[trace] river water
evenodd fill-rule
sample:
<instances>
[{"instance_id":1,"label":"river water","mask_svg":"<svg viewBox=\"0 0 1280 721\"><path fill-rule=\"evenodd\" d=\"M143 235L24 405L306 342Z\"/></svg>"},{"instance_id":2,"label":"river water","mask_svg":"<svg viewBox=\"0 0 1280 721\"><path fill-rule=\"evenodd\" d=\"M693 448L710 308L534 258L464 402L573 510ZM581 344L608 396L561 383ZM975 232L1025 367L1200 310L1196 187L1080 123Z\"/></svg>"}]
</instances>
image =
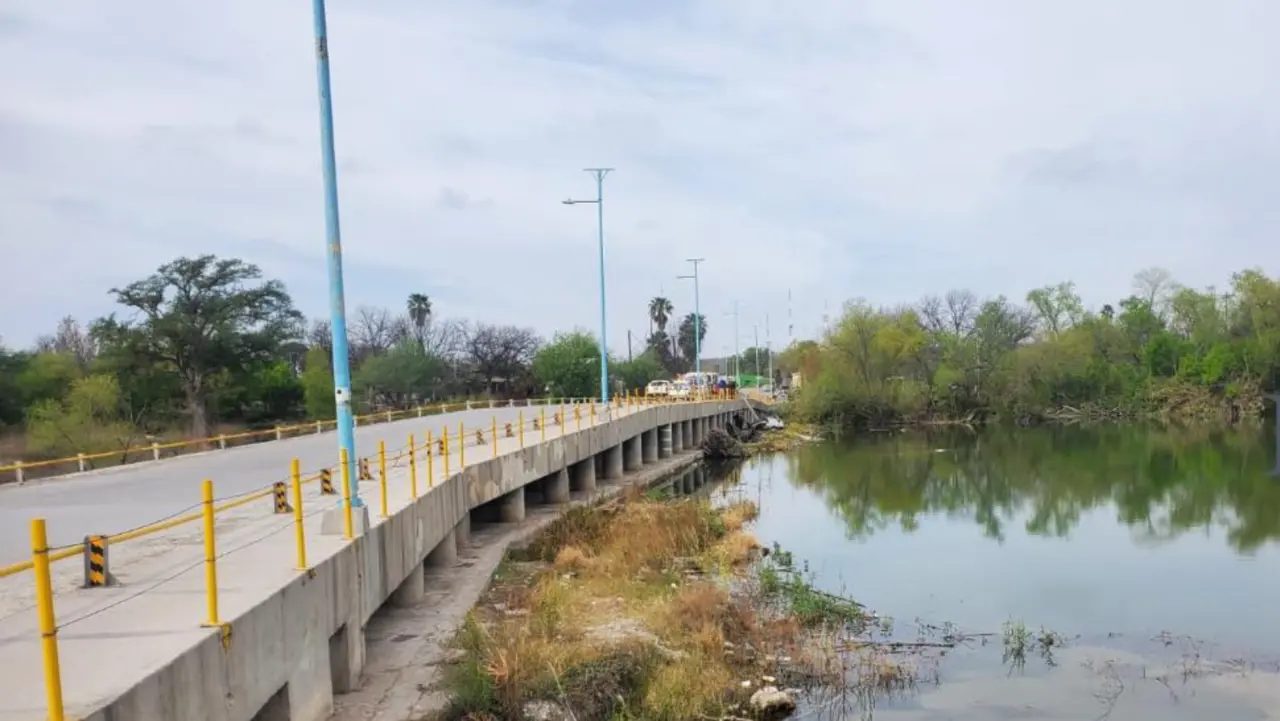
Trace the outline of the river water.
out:
<instances>
[{"instance_id":1,"label":"river water","mask_svg":"<svg viewBox=\"0 0 1280 721\"><path fill-rule=\"evenodd\" d=\"M762 509L754 532L765 545L776 543L807 564L818 588L855 598L891 621L893 639L934 641L941 632L981 634L952 649L923 649L902 660L919 670L914 690L864 699L809 715L913 721L1012 719L1145 721L1157 719L1280 719L1280 482L1272 476L1276 454L1270 430L1214 432L1114 426L897 433L816 445L793 453L755 458L734 472L718 493L754 498ZM1024 628L1035 638L1048 631L1066 642L1051 653L1005 659L1004 633Z\"/></svg>"}]
</instances>

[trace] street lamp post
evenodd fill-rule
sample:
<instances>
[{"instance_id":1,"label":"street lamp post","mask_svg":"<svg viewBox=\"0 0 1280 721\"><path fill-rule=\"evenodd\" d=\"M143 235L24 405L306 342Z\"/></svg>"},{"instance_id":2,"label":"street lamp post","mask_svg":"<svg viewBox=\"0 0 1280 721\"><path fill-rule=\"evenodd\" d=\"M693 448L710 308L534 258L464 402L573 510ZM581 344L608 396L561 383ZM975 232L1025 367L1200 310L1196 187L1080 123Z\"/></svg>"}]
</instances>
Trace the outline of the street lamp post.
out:
<instances>
[{"instance_id":1,"label":"street lamp post","mask_svg":"<svg viewBox=\"0 0 1280 721\"><path fill-rule=\"evenodd\" d=\"M735 368L735 383L741 387L741 377L740 336L738 327L739 309L739 304L736 299L734 302L734 309L732 313L725 313L726 316L732 315L734 320L734 348L735 360L734 364Z\"/></svg>"},{"instance_id":2,"label":"street lamp post","mask_svg":"<svg viewBox=\"0 0 1280 721\"><path fill-rule=\"evenodd\" d=\"M607 353L607 326L603 218L603 179L613 168L589 168L584 171L593 174L596 180L597 190L597 198L593 200L580 200L566 199L563 203L567 205L593 203L597 205L598 219L599 290L600 304L600 403L607 404L609 400L608 388Z\"/></svg>"},{"instance_id":3,"label":"street lamp post","mask_svg":"<svg viewBox=\"0 0 1280 721\"><path fill-rule=\"evenodd\" d=\"M695 325L694 329L695 341L695 372L701 384L701 354L700 347L701 325L699 281L698 264L706 260L702 258L692 258L686 260L694 265L692 275L677 276L678 279L693 279L695 289Z\"/></svg>"},{"instance_id":4,"label":"street lamp post","mask_svg":"<svg viewBox=\"0 0 1280 721\"><path fill-rule=\"evenodd\" d=\"M324 186L327 265L330 304L334 385L337 431L340 448L347 452L351 504L354 508L364 505L358 494L358 478L357 474L346 319L333 125L325 0L312 0L319 97L322 161Z\"/></svg>"}]
</instances>

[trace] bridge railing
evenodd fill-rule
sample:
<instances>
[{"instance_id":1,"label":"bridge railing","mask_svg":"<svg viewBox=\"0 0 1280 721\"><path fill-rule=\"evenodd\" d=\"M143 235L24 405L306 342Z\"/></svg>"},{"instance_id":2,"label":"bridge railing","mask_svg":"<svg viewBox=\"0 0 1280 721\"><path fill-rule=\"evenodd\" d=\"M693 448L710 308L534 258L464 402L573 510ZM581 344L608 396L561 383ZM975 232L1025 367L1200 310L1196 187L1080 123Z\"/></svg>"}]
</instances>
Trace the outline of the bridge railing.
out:
<instances>
[{"instance_id":1,"label":"bridge railing","mask_svg":"<svg viewBox=\"0 0 1280 721\"><path fill-rule=\"evenodd\" d=\"M99 608L58 623L55 609L51 565L72 558L84 558L85 589L112 585L107 549L199 521L203 527L206 610L204 619L193 619L193 624L224 628L218 609L219 588L216 569L219 559L254 546L292 527L295 540L295 571L308 572L305 520L337 506L344 511L343 538L354 539L351 488L344 448L336 464L304 472L296 457L281 477L252 491L218 499L212 479L204 479L200 501L178 513L146 525L109 534L87 536L83 543L59 547L48 546L46 518L31 520L31 559L0 567L0 580L32 569L49 719L64 719L57 631L98 614ZM409 469L408 501L414 500L467 466L466 448L480 446L492 451L492 458L501 455L500 440L517 439L519 449L608 421L609 413L594 400L560 398L560 402L521 407L516 421L499 421L495 413L486 424L470 427L463 422L442 425L437 435L431 427L422 435L408 434L404 445L390 451L382 441L375 454L357 458L358 480L379 482L378 509L381 518L389 515L388 471L404 467ZM263 512L290 517L269 534L219 554L216 516L257 502L263 503ZM608 405L611 411L631 411L667 404L736 398L732 391L700 393L684 398L652 397L636 394L617 395ZM319 483L321 498L333 496L333 502L321 502L319 509L304 508L303 488ZM151 592L184 574L178 573L146 588L140 595Z\"/></svg>"},{"instance_id":2,"label":"bridge railing","mask_svg":"<svg viewBox=\"0 0 1280 721\"><path fill-rule=\"evenodd\" d=\"M59 458L29 461L18 461L0 466L0 484L9 479L21 484L37 475L45 477L95 470L95 463L106 461L108 466L124 465L137 462L156 461L190 452L227 448L262 442L275 441L314 433L318 434L336 429L336 420L315 420L269 428L165 442L153 441L115 450L76 454ZM563 399L555 397L514 401L474 400L419 406L406 409L380 411L354 416L357 426L381 423L480 408L539 405L551 404Z\"/></svg>"}]
</instances>

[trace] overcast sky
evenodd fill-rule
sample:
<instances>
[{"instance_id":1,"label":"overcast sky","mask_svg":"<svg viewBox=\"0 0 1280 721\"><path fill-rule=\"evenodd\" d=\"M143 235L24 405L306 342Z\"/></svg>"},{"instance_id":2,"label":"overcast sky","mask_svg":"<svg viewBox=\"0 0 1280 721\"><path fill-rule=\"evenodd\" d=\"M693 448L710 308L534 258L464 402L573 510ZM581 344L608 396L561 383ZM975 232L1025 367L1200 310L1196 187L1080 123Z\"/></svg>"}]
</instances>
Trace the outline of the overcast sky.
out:
<instances>
[{"instance_id":1,"label":"overcast sky","mask_svg":"<svg viewBox=\"0 0 1280 721\"><path fill-rule=\"evenodd\" d=\"M646 300L662 291L683 315L694 303L685 257L703 256L701 302L712 329L705 347L710 356L733 344L731 304L739 298L742 346L768 310L774 346L787 342L787 290L791 290L796 337L817 333L823 312L854 296L889 305L958 286L1022 299L1029 288L1070 278L1093 307L1127 294L1134 272L1158 264L1189 285L1225 285L1232 271L1252 265L1274 272L1280 211L1280 3L1273 0L970 0L330 0L329 23L348 305L401 306L412 291L430 294L438 314L534 326L540 331L599 326L594 208L559 203L595 194L585 166L615 166L604 187L610 345L625 351L626 330L647 333ZM0 20L0 337L24 345L69 313L86 320L113 309L106 289L141 277L173 257L203 253L243 257L283 280L308 316L326 313L323 214L312 17L303 0L3 0Z\"/></svg>"}]
</instances>

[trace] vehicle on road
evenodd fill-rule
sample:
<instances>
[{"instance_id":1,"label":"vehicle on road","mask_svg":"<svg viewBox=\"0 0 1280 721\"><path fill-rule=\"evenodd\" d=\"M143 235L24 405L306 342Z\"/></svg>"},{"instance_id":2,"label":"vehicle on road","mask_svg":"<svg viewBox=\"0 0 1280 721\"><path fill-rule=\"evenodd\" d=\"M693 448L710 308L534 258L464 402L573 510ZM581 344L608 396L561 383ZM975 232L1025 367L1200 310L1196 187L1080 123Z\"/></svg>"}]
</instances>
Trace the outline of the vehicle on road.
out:
<instances>
[{"instance_id":1,"label":"vehicle on road","mask_svg":"<svg viewBox=\"0 0 1280 721\"><path fill-rule=\"evenodd\" d=\"M671 389L671 382L664 380L655 380L646 385L645 394L649 396L664 396L668 395Z\"/></svg>"},{"instance_id":2,"label":"vehicle on road","mask_svg":"<svg viewBox=\"0 0 1280 721\"><path fill-rule=\"evenodd\" d=\"M689 383L682 381L678 381L671 384L668 396L672 398L689 398L692 392L692 388Z\"/></svg>"}]
</instances>

